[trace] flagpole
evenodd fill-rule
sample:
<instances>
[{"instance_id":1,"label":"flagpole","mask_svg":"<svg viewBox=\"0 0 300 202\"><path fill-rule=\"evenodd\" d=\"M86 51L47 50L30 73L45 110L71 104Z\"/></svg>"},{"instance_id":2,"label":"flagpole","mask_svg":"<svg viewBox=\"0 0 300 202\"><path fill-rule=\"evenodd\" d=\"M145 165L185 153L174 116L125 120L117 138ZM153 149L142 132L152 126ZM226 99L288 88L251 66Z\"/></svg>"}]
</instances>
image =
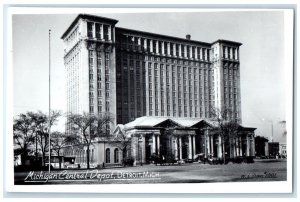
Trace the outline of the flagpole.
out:
<instances>
[{"instance_id":1,"label":"flagpole","mask_svg":"<svg viewBox=\"0 0 300 202\"><path fill-rule=\"evenodd\" d=\"M48 135L49 141L48 139L49 147L49 172L50 174L51 162L51 146L50 141L51 125L51 48L50 44L51 34L51 29L49 29L49 119L49 123L48 128L49 126L48 133L49 137Z\"/></svg>"}]
</instances>

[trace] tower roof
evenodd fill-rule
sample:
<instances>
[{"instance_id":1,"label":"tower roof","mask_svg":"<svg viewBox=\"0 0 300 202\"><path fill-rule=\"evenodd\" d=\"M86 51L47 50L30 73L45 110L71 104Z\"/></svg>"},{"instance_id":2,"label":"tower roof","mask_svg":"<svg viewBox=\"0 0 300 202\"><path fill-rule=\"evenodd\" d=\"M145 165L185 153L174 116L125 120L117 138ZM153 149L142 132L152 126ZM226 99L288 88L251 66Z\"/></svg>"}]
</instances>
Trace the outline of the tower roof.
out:
<instances>
[{"instance_id":1,"label":"tower roof","mask_svg":"<svg viewBox=\"0 0 300 202\"><path fill-rule=\"evenodd\" d=\"M80 19L86 19L94 21L98 21L107 22L114 24L115 24L119 21L111 18L108 18L94 15L86 14L79 14L73 21L71 24L63 34L61 37L62 40L71 30L76 24L79 20Z\"/></svg>"}]
</instances>

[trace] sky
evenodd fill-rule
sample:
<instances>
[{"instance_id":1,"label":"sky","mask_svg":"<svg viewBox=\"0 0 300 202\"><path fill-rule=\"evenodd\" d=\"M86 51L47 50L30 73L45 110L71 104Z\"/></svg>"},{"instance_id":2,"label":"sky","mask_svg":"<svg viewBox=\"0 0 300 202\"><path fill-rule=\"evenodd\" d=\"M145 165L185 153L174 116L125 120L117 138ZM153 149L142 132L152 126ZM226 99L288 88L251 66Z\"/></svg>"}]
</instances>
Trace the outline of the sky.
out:
<instances>
[{"instance_id":1,"label":"sky","mask_svg":"<svg viewBox=\"0 0 300 202\"><path fill-rule=\"evenodd\" d=\"M246 126L257 127L256 134L267 137L271 140L273 130L274 141L285 143L285 138L282 134L283 126L278 122L286 119L286 92L286 88L284 75L287 69L284 62L284 16L282 11L229 11L225 12L196 12L162 13L94 13L94 14L119 20L116 26L127 28L185 38L186 34L190 34L192 39L210 43L220 39L236 41L243 44L240 48L240 61L242 117L242 124ZM65 112L65 76L63 58L63 42L60 37L78 14L19 14L13 15L12 22L13 32L12 36L13 44L13 74L14 116L27 111L48 111L48 30L51 29L51 108ZM63 125L62 120L57 127L61 129Z\"/></svg>"}]
</instances>

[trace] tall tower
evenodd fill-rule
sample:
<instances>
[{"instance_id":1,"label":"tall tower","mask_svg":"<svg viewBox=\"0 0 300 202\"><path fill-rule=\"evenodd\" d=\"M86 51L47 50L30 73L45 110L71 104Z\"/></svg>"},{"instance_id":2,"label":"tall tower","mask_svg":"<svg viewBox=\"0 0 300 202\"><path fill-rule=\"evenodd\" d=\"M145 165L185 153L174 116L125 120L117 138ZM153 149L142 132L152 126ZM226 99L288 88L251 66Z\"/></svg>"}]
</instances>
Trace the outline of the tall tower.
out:
<instances>
[{"instance_id":1,"label":"tall tower","mask_svg":"<svg viewBox=\"0 0 300 202\"><path fill-rule=\"evenodd\" d=\"M213 43L212 42L211 57L212 65L214 69L215 87L214 86L215 104L215 108L219 109L221 110L225 108L229 109L232 113L232 118L236 120L240 123L242 122L241 117L241 105L240 82L240 67L239 48L242 44L241 43L225 40L219 40Z\"/></svg>"},{"instance_id":2,"label":"tall tower","mask_svg":"<svg viewBox=\"0 0 300 202\"><path fill-rule=\"evenodd\" d=\"M79 14L61 37L64 42L64 58L66 77L66 87L67 103L66 107L67 113L80 113L87 112L93 114L109 113L115 121L116 119L116 104L115 57L115 24L119 21L112 19L84 14ZM68 123L66 128L68 132Z\"/></svg>"}]
</instances>

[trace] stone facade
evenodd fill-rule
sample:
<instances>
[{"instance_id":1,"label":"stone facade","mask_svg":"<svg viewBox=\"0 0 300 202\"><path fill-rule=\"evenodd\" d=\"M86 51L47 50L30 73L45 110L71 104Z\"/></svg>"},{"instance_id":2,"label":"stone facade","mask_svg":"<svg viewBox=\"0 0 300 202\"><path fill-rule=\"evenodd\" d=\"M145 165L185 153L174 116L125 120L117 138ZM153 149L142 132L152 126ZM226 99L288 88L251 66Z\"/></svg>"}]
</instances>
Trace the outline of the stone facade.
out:
<instances>
[{"instance_id":1,"label":"stone facade","mask_svg":"<svg viewBox=\"0 0 300 202\"><path fill-rule=\"evenodd\" d=\"M214 125L210 124L213 108L220 109L227 108L232 111L230 118L241 124L240 71L240 61L239 50L242 43L225 40L220 40L210 43L192 40L190 34L185 38L180 38L130 29L116 27L118 20L80 13L61 37L64 42L64 57L66 72L67 113L79 113L88 112L92 114L109 113L115 121L107 129L112 132L120 123L125 127L121 129L131 140L130 152L126 155L134 158L136 163L146 163L150 161L154 154L161 157L172 156L175 160L194 159L199 154L209 157L221 158L224 152L231 158L238 156L255 156L254 139L254 128L246 128L241 126L242 133L231 139L226 143L225 148L221 148L222 138L216 131ZM91 150L95 154L92 160L95 164L112 163L112 159L106 159L108 153L107 147L114 151L113 144L98 141ZM73 149L71 153L81 165L83 157L86 153L84 149ZM148 122L142 125L134 124L145 118ZM153 117L157 120L165 120L152 125ZM67 133L70 127L67 120L66 127Z\"/></svg>"}]
</instances>

